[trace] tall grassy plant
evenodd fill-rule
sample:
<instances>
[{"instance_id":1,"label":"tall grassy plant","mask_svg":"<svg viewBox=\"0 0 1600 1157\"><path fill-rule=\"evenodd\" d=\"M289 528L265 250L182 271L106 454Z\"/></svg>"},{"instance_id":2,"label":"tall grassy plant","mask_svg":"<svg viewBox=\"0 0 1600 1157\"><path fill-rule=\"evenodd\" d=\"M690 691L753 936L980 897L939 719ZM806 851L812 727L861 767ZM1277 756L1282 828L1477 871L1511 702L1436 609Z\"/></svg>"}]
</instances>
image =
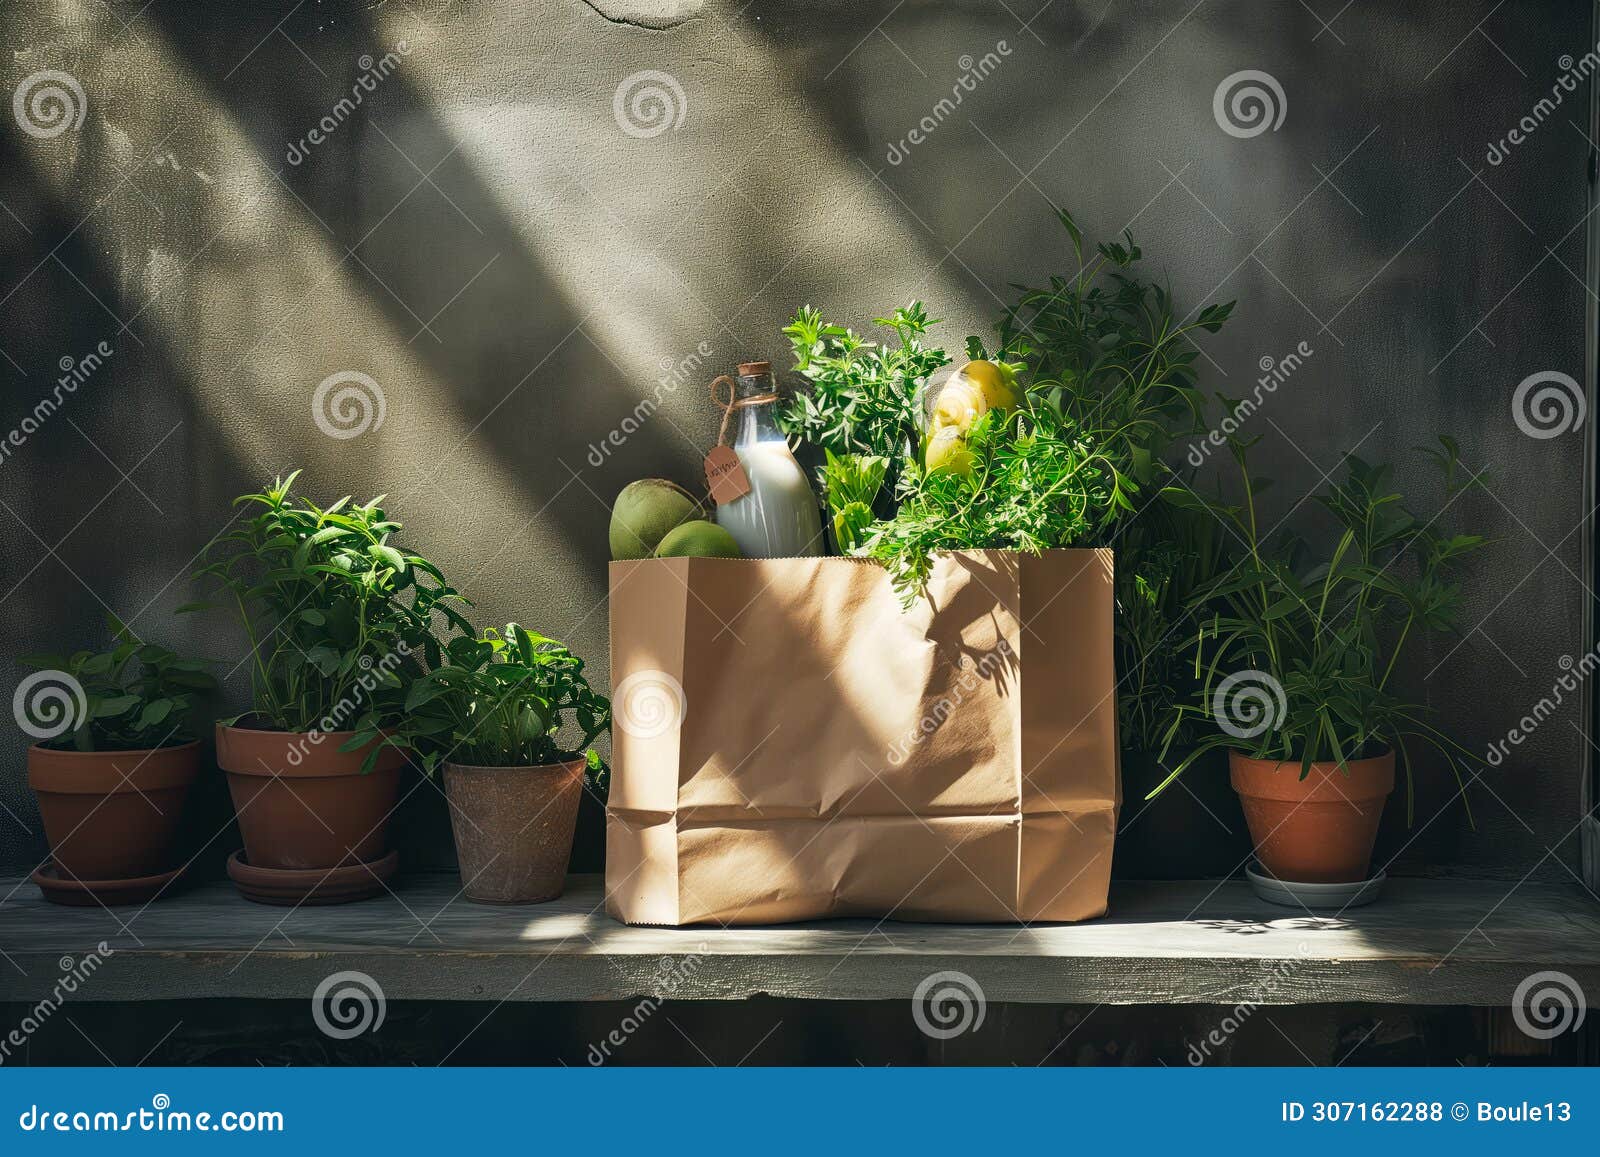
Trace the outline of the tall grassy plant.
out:
<instances>
[{"instance_id":1,"label":"tall grassy plant","mask_svg":"<svg viewBox=\"0 0 1600 1157\"><path fill-rule=\"evenodd\" d=\"M1460 759L1473 760L1471 753L1429 721L1426 707L1396 692L1391 684L1401 655L1423 634L1451 629L1459 600L1459 586L1451 580L1462 558L1486 543L1482 536L1448 533L1408 511L1393 484L1391 467L1371 465L1351 454L1344 457L1342 476L1315 499L1332 520L1338 539L1326 559L1312 563L1307 543L1289 530L1263 539L1255 500L1261 485L1250 475L1247 441L1233 440L1229 446L1244 483L1241 506L1205 501L1189 490L1169 493L1174 502L1203 506L1232 529L1243 544L1240 564L1197 593L1195 604L1218 607L1191 637L1197 693L1179 708L1168 732L1164 757L1183 722L1214 729L1151 795L1161 791L1201 753L1218 746L1233 747L1255 758L1300 764L1302 779L1319 760L1340 764L1395 749L1406 772L1408 821L1414 810L1409 739L1438 750L1461 782ZM1460 473L1456 444L1444 437L1433 454L1453 486Z\"/></svg>"},{"instance_id":2,"label":"tall grassy plant","mask_svg":"<svg viewBox=\"0 0 1600 1157\"><path fill-rule=\"evenodd\" d=\"M1097 244L1086 256L1084 236L1068 211L1055 211L1070 241L1076 273L1051 277L1045 285L1021 285L998 325L1004 348L1030 365L1029 393L1034 405L1053 408L1061 423L1081 430L1099 452L1112 510L1090 533L1087 542L1116 549L1118 708L1123 747L1150 753L1161 749L1178 703L1193 693L1193 678L1185 652L1195 592L1216 578L1227 561L1227 534L1208 514L1153 499L1162 486L1181 492L1193 480L1193 468L1166 460L1179 439L1205 431L1210 403L1198 386L1198 333L1216 334L1232 315L1234 302L1212 303L1180 318L1171 291L1140 274L1141 249L1127 230L1118 241ZM1173 740L1180 747L1192 740L1192 722L1180 718Z\"/></svg>"},{"instance_id":3,"label":"tall grassy plant","mask_svg":"<svg viewBox=\"0 0 1600 1157\"><path fill-rule=\"evenodd\" d=\"M1192 718L1173 719L1179 705L1195 693L1198 678L1187 650L1199 609L1193 597L1223 574L1230 558L1227 530L1207 512L1158 500L1146 504L1116 540L1116 594L1115 647L1118 676L1117 700L1120 742L1125 751L1156 753L1166 747L1169 728L1176 722L1170 745L1181 750L1191 745L1197 732Z\"/></svg>"},{"instance_id":4,"label":"tall grassy plant","mask_svg":"<svg viewBox=\"0 0 1600 1157\"><path fill-rule=\"evenodd\" d=\"M852 554L860 545L864 532L874 519L873 506L883 486L890 464L889 458L882 455L850 454L839 455L828 449L824 465L819 472L835 545L842 554Z\"/></svg>"},{"instance_id":5,"label":"tall grassy plant","mask_svg":"<svg viewBox=\"0 0 1600 1157\"><path fill-rule=\"evenodd\" d=\"M1028 392L1045 398L1069 422L1086 433L1113 467L1119 492L1130 493L1149 486L1167 471L1160 460L1178 435L1204 428L1208 401L1197 385L1195 334L1216 334L1231 316L1235 302L1207 304L1188 317L1179 317L1170 290L1140 276L1135 267L1144 254L1127 230L1119 241L1099 243L1085 259L1083 234L1068 211L1055 210L1069 237L1078 271L1070 276L1052 276L1044 286L1021 286L998 324L1003 350L1027 363L1032 371Z\"/></svg>"}]
</instances>

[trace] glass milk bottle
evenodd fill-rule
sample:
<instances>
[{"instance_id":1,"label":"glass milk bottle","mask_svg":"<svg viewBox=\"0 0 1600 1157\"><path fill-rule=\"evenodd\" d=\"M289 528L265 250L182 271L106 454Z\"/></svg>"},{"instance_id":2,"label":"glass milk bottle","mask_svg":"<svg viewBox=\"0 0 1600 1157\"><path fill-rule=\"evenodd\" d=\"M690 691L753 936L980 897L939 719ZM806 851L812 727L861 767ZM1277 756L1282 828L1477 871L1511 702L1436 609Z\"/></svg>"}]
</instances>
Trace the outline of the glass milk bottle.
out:
<instances>
[{"instance_id":1,"label":"glass milk bottle","mask_svg":"<svg viewBox=\"0 0 1600 1157\"><path fill-rule=\"evenodd\" d=\"M823 553L823 540L818 506L806 477L774 420L772 408L777 399L770 363L763 361L738 365L738 387L732 404L739 414L739 427L732 446L750 484L750 493L716 508L716 522L730 533L747 558L812 557Z\"/></svg>"}]
</instances>

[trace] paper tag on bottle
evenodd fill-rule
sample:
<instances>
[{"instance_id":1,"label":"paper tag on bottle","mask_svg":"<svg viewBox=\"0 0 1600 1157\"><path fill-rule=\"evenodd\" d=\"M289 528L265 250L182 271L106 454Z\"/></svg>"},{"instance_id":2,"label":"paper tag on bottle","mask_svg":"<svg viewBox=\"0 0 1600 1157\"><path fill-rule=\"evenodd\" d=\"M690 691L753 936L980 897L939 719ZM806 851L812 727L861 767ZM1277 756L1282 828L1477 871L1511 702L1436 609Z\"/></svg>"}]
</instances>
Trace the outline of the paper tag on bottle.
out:
<instances>
[{"instance_id":1,"label":"paper tag on bottle","mask_svg":"<svg viewBox=\"0 0 1600 1157\"><path fill-rule=\"evenodd\" d=\"M751 487L747 475L734 450L727 445L719 444L708 453L704 462L706 479L712 498L717 505L725 505L737 500L750 493Z\"/></svg>"}]
</instances>

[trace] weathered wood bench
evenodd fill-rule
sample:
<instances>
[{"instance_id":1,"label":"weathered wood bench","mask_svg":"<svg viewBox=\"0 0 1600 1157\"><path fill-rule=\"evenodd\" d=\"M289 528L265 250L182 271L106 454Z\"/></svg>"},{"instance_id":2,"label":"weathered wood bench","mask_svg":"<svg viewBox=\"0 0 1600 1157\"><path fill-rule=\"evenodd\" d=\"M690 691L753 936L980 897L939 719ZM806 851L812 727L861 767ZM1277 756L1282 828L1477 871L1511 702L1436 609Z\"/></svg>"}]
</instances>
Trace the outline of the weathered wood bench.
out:
<instances>
[{"instance_id":1,"label":"weathered wood bench","mask_svg":"<svg viewBox=\"0 0 1600 1157\"><path fill-rule=\"evenodd\" d=\"M46 904L32 885L12 877L0 886L0 1000L42 999L60 976L64 957L80 957L103 940L115 953L76 999L123 1001L199 998L302 998L335 969L361 970L379 979L389 1000L594 1001L667 994L682 999L736 1000L756 994L813 999L904 999L933 971L956 969L977 979L990 1001L1110 1004L1383 1002L1400 1004L1506 1006L1519 982L1536 970L1563 970L1591 993L1600 992L1600 907L1577 886L1496 881L1393 880L1379 904L1338 914L1312 915L1262 903L1240 881L1118 884L1108 917L1076 925L950 926L855 920L778 927L678 929L622 926L604 915L599 877L575 876L559 901L528 907L484 907L463 900L454 875L402 877L395 895L339 907L272 908L242 901L227 883L204 884L146 907L73 909Z\"/></svg>"}]
</instances>

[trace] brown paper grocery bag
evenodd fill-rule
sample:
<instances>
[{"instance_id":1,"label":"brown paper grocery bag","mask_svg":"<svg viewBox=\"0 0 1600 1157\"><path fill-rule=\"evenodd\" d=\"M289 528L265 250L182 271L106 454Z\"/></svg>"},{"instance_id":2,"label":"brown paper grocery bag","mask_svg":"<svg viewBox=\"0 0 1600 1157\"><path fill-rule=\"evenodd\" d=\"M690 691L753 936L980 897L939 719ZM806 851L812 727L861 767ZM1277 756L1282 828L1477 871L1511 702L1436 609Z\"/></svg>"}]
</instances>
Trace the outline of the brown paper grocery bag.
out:
<instances>
[{"instance_id":1,"label":"brown paper grocery bag","mask_svg":"<svg viewBox=\"0 0 1600 1157\"><path fill-rule=\"evenodd\" d=\"M1075 921L1104 913L1119 799L1113 645L1112 555L1109 550L1073 549L1034 556L1005 551L963 551L938 558L926 598L905 611L880 566L863 560L839 558L747 560L672 558L610 564L614 766L607 820L607 909L621 921L654 924L752 924L853 915L931 921Z\"/></svg>"}]
</instances>

